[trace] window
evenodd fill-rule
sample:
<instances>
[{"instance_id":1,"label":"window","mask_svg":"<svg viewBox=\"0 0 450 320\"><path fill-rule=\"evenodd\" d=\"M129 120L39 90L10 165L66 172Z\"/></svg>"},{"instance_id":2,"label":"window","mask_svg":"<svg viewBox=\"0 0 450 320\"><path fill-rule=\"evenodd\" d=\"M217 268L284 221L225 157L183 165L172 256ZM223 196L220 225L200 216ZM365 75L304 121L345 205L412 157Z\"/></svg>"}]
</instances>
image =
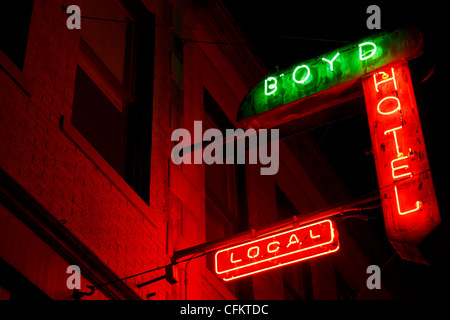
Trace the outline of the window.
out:
<instances>
[{"instance_id":1,"label":"window","mask_svg":"<svg viewBox=\"0 0 450 320\"><path fill-rule=\"evenodd\" d=\"M123 167L124 161L123 157L124 139L124 125L123 113L119 111L100 89L91 79L84 70L78 67L76 75L76 80L74 98L74 106L71 119L72 123L89 141L94 147L103 157L119 174L123 175Z\"/></svg>"},{"instance_id":2,"label":"window","mask_svg":"<svg viewBox=\"0 0 450 320\"><path fill-rule=\"evenodd\" d=\"M184 45L179 35L180 31L178 30L174 30L171 35L171 49L169 55L169 73L171 77L170 102L169 111L170 127L175 129L182 127L182 117L184 112L183 107L183 57L183 51ZM170 25L172 25L173 20L179 20L179 16L178 11L173 11L172 5L170 5Z\"/></svg>"},{"instance_id":3,"label":"window","mask_svg":"<svg viewBox=\"0 0 450 320\"><path fill-rule=\"evenodd\" d=\"M176 129L182 127L183 105L183 91L176 81L172 79L171 83L170 100L169 114L170 122L170 128Z\"/></svg>"},{"instance_id":4,"label":"window","mask_svg":"<svg viewBox=\"0 0 450 320\"><path fill-rule=\"evenodd\" d=\"M118 1L96 0L98 1L83 1L82 10L83 15L94 18L110 19L115 21L87 19L83 19L81 31L81 37L93 52L104 64L116 79L122 84L125 82L125 78L128 78L130 71L130 65L132 62L130 55L132 39L133 26L132 22Z\"/></svg>"},{"instance_id":5,"label":"window","mask_svg":"<svg viewBox=\"0 0 450 320\"><path fill-rule=\"evenodd\" d=\"M237 232L247 231L249 228L246 183L246 175L245 164L213 164L209 165L205 164L205 205L206 217L205 221L206 237L206 242L225 238ZM235 129L232 123L228 118L219 105L208 91L204 88L203 93L203 100L205 115L203 125L205 130L212 128L219 129L224 136L227 129ZM253 287L251 278L244 278L236 281L232 281L225 284L229 291L234 294L237 299L253 299ZM209 270L214 273L214 255L207 255L206 265Z\"/></svg>"},{"instance_id":6,"label":"window","mask_svg":"<svg viewBox=\"0 0 450 320\"><path fill-rule=\"evenodd\" d=\"M140 1L134 0L125 2L119 1L97 0L99 1L84 1L82 5L83 15L81 33L79 63L76 75L73 107L71 123L111 166L135 191L148 205L149 202L151 145L153 102L154 45L155 28L154 15L149 13Z\"/></svg>"},{"instance_id":7,"label":"window","mask_svg":"<svg viewBox=\"0 0 450 320\"><path fill-rule=\"evenodd\" d=\"M31 16L34 2L33 0L24 0L20 1L2 1L0 5L0 10L3 14L0 20L0 27L2 31L2 37L0 43L0 48L19 69L22 70L24 63L28 38L28 34L31 20Z\"/></svg>"},{"instance_id":8,"label":"window","mask_svg":"<svg viewBox=\"0 0 450 320\"><path fill-rule=\"evenodd\" d=\"M248 228L248 217L246 197L245 170L245 165L229 164L213 164L209 165L205 164L205 178L206 242L225 238L237 232L247 230ZM208 91L204 88L204 99L205 121L203 122L204 130L211 128L218 128L224 135L226 129L234 128L234 126ZM252 285L251 281L245 280L236 282L235 281L226 283L228 290L238 297L252 297ZM207 266L210 271L214 273L214 255L207 255Z\"/></svg>"},{"instance_id":9,"label":"window","mask_svg":"<svg viewBox=\"0 0 450 320\"><path fill-rule=\"evenodd\" d=\"M236 165L228 164L205 164L206 222L206 240L210 241L223 238L236 232L238 227L238 218L237 201L238 199L236 181ZM227 128L233 128L232 124L209 92L205 88L204 93L205 122L203 122L204 130L211 128L218 128L224 135Z\"/></svg>"}]
</instances>

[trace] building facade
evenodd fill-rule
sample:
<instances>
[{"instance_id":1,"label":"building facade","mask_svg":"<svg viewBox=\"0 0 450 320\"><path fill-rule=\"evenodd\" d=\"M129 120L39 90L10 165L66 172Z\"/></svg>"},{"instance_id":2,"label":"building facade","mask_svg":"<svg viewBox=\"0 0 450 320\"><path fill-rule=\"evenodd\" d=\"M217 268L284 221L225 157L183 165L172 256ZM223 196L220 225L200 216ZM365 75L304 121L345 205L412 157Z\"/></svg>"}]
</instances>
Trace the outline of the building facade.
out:
<instances>
[{"instance_id":1,"label":"building facade","mask_svg":"<svg viewBox=\"0 0 450 320\"><path fill-rule=\"evenodd\" d=\"M383 278L381 291L366 288L367 266L389 262L393 252L380 232L382 225L359 219L345 219L338 224L341 247L337 253L228 283L215 276L213 253L187 259L172 266L177 283L160 280L141 287L137 285L164 275L164 266L171 264L175 251L226 238L237 233L262 227L295 216L299 219L352 199L308 134L299 134L280 141L279 172L272 176L260 175L260 165L176 164L170 159L175 142L170 139L174 129L185 128L194 133L194 121L202 121L203 130L216 128L222 131L240 126L235 120L241 99L267 72L246 44L246 40L221 1L105 0L91 1L31 0L9 7L12 19L0 51L0 151L1 184L0 227L0 296L4 299L38 298L47 299L73 299L73 290L67 287L69 265L80 266L82 291L88 292L87 285L99 286L92 294L81 299L385 299L405 296L409 289L408 280L400 275L402 266L393 263ZM71 4L81 8L81 29L68 27L73 13L66 13ZM194 135L191 144L202 143ZM120 280L153 269L148 273Z\"/></svg>"}]
</instances>

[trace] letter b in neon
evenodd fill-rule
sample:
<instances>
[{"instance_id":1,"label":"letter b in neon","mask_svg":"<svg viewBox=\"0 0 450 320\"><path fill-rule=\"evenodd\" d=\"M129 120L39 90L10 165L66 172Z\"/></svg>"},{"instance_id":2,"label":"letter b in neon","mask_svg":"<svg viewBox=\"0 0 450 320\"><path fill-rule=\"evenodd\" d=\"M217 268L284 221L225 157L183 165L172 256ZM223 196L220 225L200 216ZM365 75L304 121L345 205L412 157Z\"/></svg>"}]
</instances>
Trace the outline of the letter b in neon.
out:
<instances>
[{"instance_id":1,"label":"letter b in neon","mask_svg":"<svg viewBox=\"0 0 450 320\"><path fill-rule=\"evenodd\" d=\"M277 90L277 79L273 77L270 77L265 80L265 94L268 95L274 94Z\"/></svg>"}]
</instances>

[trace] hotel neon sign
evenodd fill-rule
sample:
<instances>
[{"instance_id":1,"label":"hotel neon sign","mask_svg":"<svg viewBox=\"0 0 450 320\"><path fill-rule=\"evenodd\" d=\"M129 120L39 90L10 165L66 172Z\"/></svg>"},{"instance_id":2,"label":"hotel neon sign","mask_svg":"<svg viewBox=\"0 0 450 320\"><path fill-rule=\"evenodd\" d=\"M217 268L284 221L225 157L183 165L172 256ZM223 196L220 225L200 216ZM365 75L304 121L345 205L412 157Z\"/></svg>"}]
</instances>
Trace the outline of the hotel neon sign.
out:
<instances>
[{"instance_id":1,"label":"hotel neon sign","mask_svg":"<svg viewBox=\"0 0 450 320\"><path fill-rule=\"evenodd\" d=\"M337 230L333 221L329 219L317 222L248 242L223 249L216 252L215 257L215 273L225 281L235 280L240 278L305 260L329 254L335 252L339 249L339 244Z\"/></svg>"},{"instance_id":2,"label":"hotel neon sign","mask_svg":"<svg viewBox=\"0 0 450 320\"><path fill-rule=\"evenodd\" d=\"M402 258L418 262L425 262L417 247L424 239L440 222L440 216L431 175L429 164L409 70L407 63L401 63L392 67L382 69L363 79L363 87L377 174L387 236Z\"/></svg>"}]
</instances>

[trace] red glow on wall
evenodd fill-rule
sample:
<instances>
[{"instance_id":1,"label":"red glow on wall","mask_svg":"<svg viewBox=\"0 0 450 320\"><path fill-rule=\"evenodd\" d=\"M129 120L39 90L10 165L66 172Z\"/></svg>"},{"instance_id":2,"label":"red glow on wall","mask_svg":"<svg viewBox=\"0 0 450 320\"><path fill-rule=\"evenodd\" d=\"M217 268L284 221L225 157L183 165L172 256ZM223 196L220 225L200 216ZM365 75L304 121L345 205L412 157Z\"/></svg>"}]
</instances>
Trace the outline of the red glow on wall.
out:
<instances>
[{"instance_id":1,"label":"red glow on wall","mask_svg":"<svg viewBox=\"0 0 450 320\"><path fill-rule=\"evenodd\" d=\"M404 63L376 72L363 80L364 92L376 167L385 224L388 238L404 259L420 262L424 262L417 247L423 240L440 222L440 217L423 136L408 65Z\"/></svg>"},{"instance_id":2,"label":"red glow on wall","mask_svg":"<svg viewBox=\"0 0 450 320\"><path fill-rule=\"evenodd\" d=\"M266 237L217 251L215 255L215 272L226 281L232 280L236 279L301 261L328 254L337 251L339 248L338 236L336 228L334 224L330 219L318 222L296 228Z\"/></svg>"}]
</instances>

